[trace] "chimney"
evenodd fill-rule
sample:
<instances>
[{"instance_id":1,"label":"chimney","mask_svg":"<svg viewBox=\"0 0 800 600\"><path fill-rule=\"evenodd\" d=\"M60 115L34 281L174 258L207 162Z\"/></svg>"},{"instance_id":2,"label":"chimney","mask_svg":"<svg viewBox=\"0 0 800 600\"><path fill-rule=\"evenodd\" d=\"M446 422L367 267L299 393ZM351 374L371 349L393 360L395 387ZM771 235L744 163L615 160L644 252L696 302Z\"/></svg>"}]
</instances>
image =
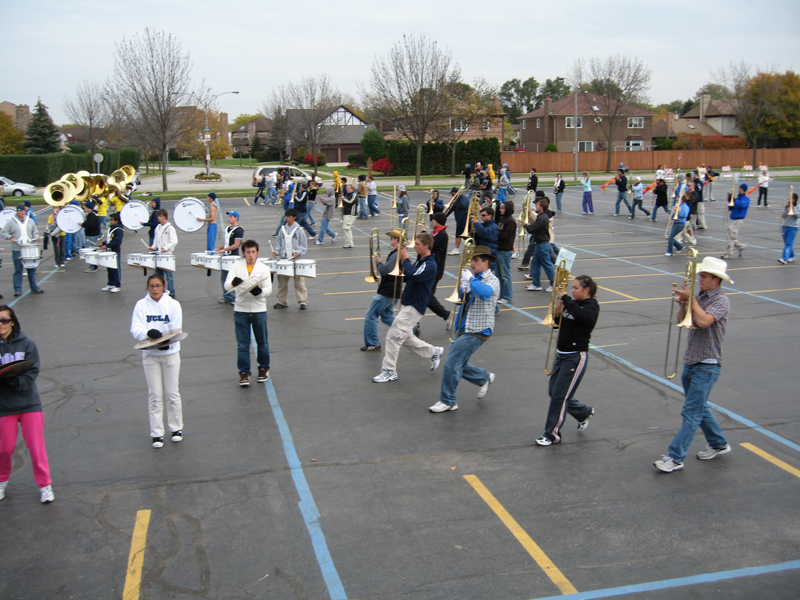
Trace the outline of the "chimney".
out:
<instances>
[{"instance_id":1,"label":"chimney","mask_svg":"<svg viewBox=\"0 0 800 600\"><path fill-rule=\"evenodd\" d=\"M700 101L699 106L700 110L700 114L699 118L701 123L706 123L706 113L708 109L711 99L711 94L705 93L700 95Z\"/></svg>"},{"instance_id":2,"label":"chimney","mask_svg":"<svg viewBox=\"0 0 800 600\"><path fill-rule=\"evenodd\" d=\"M544 100L543 107L544 117L543 115L544 128L543 137L545 146L550 143L551 136L555 134L555 129L552 116L551 118L551 106L552 102L550 97L548 95ZM551 135L551 130L553 130Z\"/></svg>"},{"instance_id":3,"label":"chimney","mask_svg":"<svg viewBox=\"0 0 800 600\"><path fill-rule=\"evenodd\" d=\"M672 131L675 114L671 111L667 111L666 116L666 137L670 137L670 132Z\"/></svg>"}]
</instances>

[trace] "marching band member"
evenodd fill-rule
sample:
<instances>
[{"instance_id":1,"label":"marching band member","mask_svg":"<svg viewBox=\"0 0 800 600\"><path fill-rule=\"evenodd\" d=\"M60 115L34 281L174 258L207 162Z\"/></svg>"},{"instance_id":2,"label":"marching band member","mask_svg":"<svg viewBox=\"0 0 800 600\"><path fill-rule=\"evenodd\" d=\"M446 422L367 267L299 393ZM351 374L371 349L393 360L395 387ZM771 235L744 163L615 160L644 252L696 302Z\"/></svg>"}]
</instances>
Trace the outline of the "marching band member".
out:
<instances>
[{"instance_id":1,"label":"marching band member","mask_svg":"<svg viewBox=\"0 0 800 600\"><path fill-rule=\"evenodd\" d=\"M464 231L466 224L470 201L470 194L462 194L454 202L446 214L448 217L451 213L455 213L455 245L453 250L448 254L453 255L461 254L460 246L462 239L459 235ZM458 192L458 188L452 187L450 191L451 199Z\"/></svg>"},{"instance_id":2,"label":"marching band member","mask_svg":"<svg viewBox=\"0 0 800 600\"><path fill-rule=\"evenodd\" d=\"M434 257L437 268L437 275L431 290L431 294L428 306L432 312L446 321L449 319L450 313L439 301L435 295L438 284L444 275L449 237L447 231L446 218L443 212L435 212L431 218L433 227L431 233L433 240L432 256Z\"/></svg>"},{"instance_id":3,"label":"marching band member","mask_svg":"<svg viewBox=\"0 0 800 600\"><path fill-rule=\"evenodd\" d=\"M435 370L439 365L444 349L440 347L435 347L421 340L413 334L413 330L425 312L437 273L436 262L431 253L434 241L429 233L421 233L416 236L414 246L419 257L412 265L405 246L401 246L398 251L406 281L401 300L401 308L386 336L385 349L381 373L373 378L374 383L382 383L397 380L396 366L400 349L404 345L420 356L431 359L431 370Z\"/></svg>"},{"instance_id":4,"label":"marching band member","mask_svg":"<svg viewBox=\"0 0 800 600\"><path fill-rule=\"evenodd\" d=\"M343 225L342 229L345 243L342 248L354 248L354 243L352 233L352 226L357 218L358 204L358 198L355 190L352 184L346 184L346 193L342 195Z\"/></svg>"},{"instance_id":5,"label":"marching band member","mask_svg":"<svg viewBox=\"0 0 800 600\"><path fill-rule=\"evenodd\" d=\"M26 245L40 241L37 228L33 220L26 214L27 208L23 202L16 206L16 214L6 222L1 233L2 237L12 242L12 257L14 265L13 283L15 296L20 296L22 292L22 279L23 263L21 259L21 253L22 245ZM36 280L36 268L26 268L31 292L35 294L45 293L38 286Z\"/></svg>"},{"instance_id":6,"label":"marching band member","mask_svg":"<svg viewBox=\"0 0 800 600\"><path fill-rule=\"evenodd\" d=\"M111 268L107 267L107 285L100 291L108 291L115 294L121 290L121 271L120 264L121 247L124 235L122 227L120 223L120 217L118 213L114 213L109 216L109 226L106 235L106 241L97 245L98 249L106 251L114 251L117 255L116 260L117 268Z\"/></svg>"},{"instance_id":7,"label":"marching band member","mask_svg":"<svg viewBox=\"0 0 800 600\"><path fill-rule=\"evenodd\" d=\"M207 231L206 249L209 253L215 249L215 245L218 225L217 224L218 209L216 203L216 194L212 192L208 194L207 199L209 203L208 216L205 218L196 217L199 222L208 222Z\"/></svg>"},{"instance_id":8,"label":"marching band member","mask_svg":"<svg viewBox=\"0 0 800 600\"><path fill-rule=\"evenodd\" d=\"M156 349L142 349L142 363L148 387L148 397L150 432L153 448L163 448L165 430L163 420L163 406L165 396L167 401L167 422L171 435L171 442L182 442L183 418L179 382L181 362L179 341L171 344L167 341ZM133 311L130 330L133 337L140 342L150 339L157 340L169 331L182 328L182 308L180 303L165 293L165 283L161 275L151 275L147 280L148 294L137 302Z\"/></svg>"},{"instance_id":9,"label":"marching band member","mask_svg":"<svg viewBox=\"0 0 800 600\"><path fill-rule=\"evenodd\" d=\"M557 352L552 375L549 381L550 402L544 434L535 440L537 445L548 446L561 442L561 429L567 412L579 421L578 430L583 431L588 425L589 420L594 414L594 408L581 403L573 398L586 371L590 338L599 316L599 305L595 299L597 287L592 278L586 275L580 275L572 282L572 297L568 296L565 289L557 290L559 301L555 307L555 318L561 317L561 326L558 333Z\"/></svg>"},{"instance_id":10,"label":"marching band member","mask_svg":"<svg viewBox=\"0 0 800 600\"><path fill-rule=\"evenodd\" d=\"M377 292L373 297L365 316L364 325L364 346L360 347L361 351L380 351L381 347L378 332L378 320L391 327L394 321L393 305L395 296L398 286L402 288L403 282L403 277L390 275L398 259L398 246L403 233L401 229L397 228L385 234L390 237L391 251L386 258L385 262L381 261L379 256L374 257L380 280Z\"/></svg>"},{"instance_id":11,"label":"marching band member","mask_svg":"<svg viewBox=\"0 0 800 600\"><path fill-rule=\"evenodd\" d=\"M783 264L790 263L795 261L795 255L793 247L798 230L798 218L797 207L798 195L793 193L790 201L785 204L784 211L782 215L782 234L784 245L782 256L778 261ZM795 214L790 214L790 202L793 208L792 211Z\"/></svg>"},{"instance_id":12,"label":"marching band member","mask_svg":"<svg viewBox=\"0 0 800 600\"><path fill-rule=\"evenodd\" d=\"M221 254L238 256L240 253L239 248L242 242L244 231L242 227L238 224L240 216L238 211L226 211L229 225L225 228L223 246L217 249L216 252ZM225 289L225 283L227 276L227 271L221 270L221 283L223 291L223 296L218 303L225 303L234 304L235 300L235 295Z\"/></svg>"},{"instance_id":13,"label":"marching band member","mask_svg":"<svg viewBox=\"0 0 800 600\"><path fill-rule=\"evenodd\" d=\"M500 291L500 282L489 267L496 258L486 246L476 246L471 261L471 268L460 274L462 302L455 323L456 338L450 347L444 367L439 401L429 408L430 412L439 413L458 409L456 393L459 382L464 379L480 387L476 398L481 399L486 396L489 386L495 379L495 374L470 364L470 358L492 334L495 323L495 310Z\"/></svg>"},{"instance_id":14,"label":"marching band member","mask_svg":"<svg viewBox=\"0 0 800 600\"><path fill-rule=\"evenodd\" d=\"M269 378L270 361L267 326L267 297L271 294L272 288L270 269L266 265L258 261L259 249L258 243L253 240L247 240L241 245L245 261L237 261L229 271L226 279L225 288L235 293L234 315L235 331L237 342L237 365L239 373L239 386L244 387L249 386L251 374L250 351L251 329L257 345L256 356L258 367L257 382L266 382Z\"/></svg>"},{"instance_id":15,"label":"marching band member","mask_svg":"<svg viewBox=\"0 0 800 600\"><path fill-rule=\"evenodd\" d=\"M691 311L693 323L696 327L688 330L688 343L684 357L684 366L682 382L685 393L685 402L681 414L684 422L669 447L669 454L655 462L654 466L665 473L683 469L686 455L699 427L703 432L708 443L707 448L696 455L699 460L711 460L717 455L730 452L731 448L708 404L708 397L720 374L722 345L731 304L721 289L722 280L733 283L726 273L727 264L722 260L706 256L697 267L700 291L694 298L690 298L690 290L683 285L675 291L675 302L679 303L678 322L683 319L687 310Z\"/></svg>"},{"instance_id":16,"label":"marching band member","mask_svg":"<svg viewBox=\"0 0 800 600\"><path fill-rule=\"evenodd\" d=\"M614 181L618 191L615 206L615 212L611 214L616 217L620 216L620 203L624 202L630 213L631 207L627 199L627 178L623 169L620 168L615 176Z\"/></svg>"},{"instance_id":17,"label":"marching band member","mask_svg":"<svg viewBox=\"0 0 800 600\"><path fill-rule=\"evenodd\" d=\"M746 217L750 203L750 199L747 195L747 183L739 184L740 194L734 201L733 206L727 206L730 213L730 220L728 225L727 242L727 247L726 252L720 257L724 259L731 258L735 247L740 258L746 246L738 241L739 231Z\"/></svg>"},{"instance_id":18,"label":"marching band member","mask_svg":"<svg viewBox=\"0 0 800 600\"><path fill-rule=\"evenodd\" d=\"M304 229L296 222L297 214L296 209L288 209L285 213L285 222L281 229L277 242L277 251L273 251L273 256L283 260L299 258L306 254L308 248L307 237ZM278 274L278 285L277 302L274 306L275 310L288 307L288 287L289 279L294 279L295 294L301 310L307 310L307 289L304 277L291 277L286 275Z\"/></svg>"},{"instance_id":19,"label":"marching band member","mask_svg":"<svg viewBox=\"0 0 800 600\"><path fill-rule=\"evenodd\" d=\"M668 240L668 247L665 256L673 256L673 251L678 253L682 251L684 246L675 238L683 232L686 226L686 221L689 216L690 210L690 205L686 202L682 202L672 210L677 213L676 217L673 217L672 224Z\"/></svg>"},{"instance_id":20,"label":"marching band member","mask_svg":"<svg viewBox=\"0 0 800 600\"><path fill-rule=\"evenodd\" d=\"M175 228L168 220L168 213L166 209L159 209L157 213L157 217L159 224L156 228L154 236L154 244L147 248L151 251L155 251L166 254L173 254L178 242L178 238ZM170 297L175 298L175 292L173 272L165 270L160 268L156 268L156 274L160 276L165 280Z\"/></svg>"},{"instance_id":21,"label":"marching band member","mask_svg":"<svg viewBox=\"0 0 800 600\"><path fill-rule=\"evenodd\" d=\"M4 363L19 360L28 360L34 363L30 369L16 376L0 378L0 500L4 499L8 480L12 471L12 457L16 450L18 430L21 426L26 447L28 448L35 481L40 490L40 499L42 503L52 503L55 498L52 490L51 479L43 428L43 410L36 383L40 368L39 356L35 343L23 333L14 311L9 306L0 306L0 360Z\"/></svg>"}]
</instances>

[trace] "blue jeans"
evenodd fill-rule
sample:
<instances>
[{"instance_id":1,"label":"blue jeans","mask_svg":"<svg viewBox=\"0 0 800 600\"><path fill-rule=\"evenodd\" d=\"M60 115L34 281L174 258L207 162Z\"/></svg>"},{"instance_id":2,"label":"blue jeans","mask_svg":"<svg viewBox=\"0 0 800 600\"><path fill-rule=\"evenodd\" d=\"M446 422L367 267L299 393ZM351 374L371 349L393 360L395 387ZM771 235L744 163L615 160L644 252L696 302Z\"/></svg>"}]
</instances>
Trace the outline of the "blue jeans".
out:
<instances>
[{"instance_id":1,"label":"blue jeans","mask_svg":"<svg viewBox=\"0 0 800 600\"><path fill-rule=\"evenodd\" d=\"M218 223L209 223L207 229L207 241L206 245L209 252L215 249L217 231Z\"/></svg>"},{"instance_id":2,"label":"blue jeans","mask_svg":"<svg viewBox=\"0 0 800 600\"><path fill-rule=\"evenodd\" d=\"M68 232L65 237L66 244L65 249L66 247L66 259L72 259L73 246L74 234Z\"/></svg>"},{"instance_id":3,"label":"blue jeans","mask_svg":"<svg viewBox=\"0 0 800 600\"><path fill-rule=\"evenodd\" d=\"M462 334L451 344L444 364L440 396L440 401L451 406L457 403L456 393L459 382L464 379L478 386L484 385L489 379L489 371L469 364L469 359L483 344L484 340L469 334Z\"/></svg>"},{"instance_id":4,"label":"blue jeans","mask_svg":"<svg viewBox=\"0 0 800 600\"><path fill-rule=\"evenodd\" d=\"M583 192L582 204L583 212L593 213L592 191Z\"/></svg>"},{"instance_id":5,"label":"blue jeans","mask_svg":"<svg viewBox=\"0 0 800 600\"><path fill-rule=\"evenodd\" d=\"M235 333L238 347L237 358L238 371L250 374L250 352L251 330L256 341L256 361L259 368L270 369L270 362L267 326L267 311L249 313L234 311Z\"/></svg>"},{"instance_id":6,"label":"blue jeans","mask_svg":"<svg viewBox=\"0 0 800 600\"><path fill-rule=\"evenodd\" d=\"M548 278L551 285L553 284L555 276L555 270L550 255L550 242L544 242L535 244L533 259L532 259L530 272L533 285L539 287L542 285L541 281L540 270L544 269L545 273Z\"/></svg>"},{"instance_id":7,"label":"blue jeans","mask_svg":"<svg viewBox=\"0 0 800 600\"><path fill-rule=\"evenodd\" d=\"M86 236L85 231L82 227L79 231L74 234L73 241L73 247L72 249L73 253L78 254L80 249L85 247L86 243Z\"/></svg>"},{"instance_id":8,"label":"blue jeans","mask_svg":"<svg viewBox=\"0 0 800 600\"><path fill-rule=\"evenodd\" d=\"M376 346L380 345L380 339L378 333L378 321L381 321L390 328L394 321L392 298L387 297L377 293L373 298L365 316L364 329L364 343L368 346Z\"/></svg>"},{"instance_id":9,"label":"blue jeans","mask_svg":"<svg viewBox=\"0 0 800 600\"><path fill-rule=\"evenodd\" d=\"M499 202L503 202L506 200L506 196L507 190L506 188L499 188L497 192L496 201Z\"/></svg>"},{"instance_id":10,"label":"blue jeans","mask_svg":"<svg viewBox=\"0 0 800 600\"><path fill-rule=\"evenodd\" d=\"M98 220L100 224L101 230L101 232L108 229L109 218L106 216L98 216Z\"/></svg>"},{"instance_id":11,"label":"blue jeans","mask_svg":"<svg viewBox=\"0 0 800 600\"><path fill-rule=\"evenodd\" d=\"M173 296L175 295L174 280L174 273L171 271L164 270L156 267L155 273L163 278L165 282L168 292Z\"/></svg>"},{"instance_id":12,"label":"blue jeans","mask_svg":"<svg viewBox=\"0 0 800 600\"><path fill-rule=\"evenodd\" d=\"M627 192L619 191L618 192L617 198L615 206L615 214L620 214L620 202L624 202L630 213L631 207L627 199Z\"/></svg>"},{"instance_id":13,"label":"blue jeans","mask_svg":"<svg viewBox=\"0 0 800 600\"><path fill-rule=\"evenodd\" d=\"M277 236L280 232L281 229L285 222L285 210L281 215L279 222L274 235L273 236L273 237Z\"/></svg>"},{"instance_id":14,"label":"blue jeans","mask_svg":"<svg viewBox=\"0 0 800 600\"><path fill-rule=\"evenodd\" d=\"M335 240L337 234L329 228L329 224L330 220L328 219L322 218L321 223L318 240L321 242L324 242L324 236L326 232L330 236L332 240Z\"/></svg>"},{"instance_id":15,"label":"blue jeans","mask_svg":"<svg viewBox=\"0 0 800 600\"><path fill-rule=\"evenodd\" d=\"M782 227L782 233L784 244L784 248L782 256L782 260L786 260L795 258L793 247L798 230L798 227Z\"/></svg>"},{"instance_id":16,"label":"blue jeans","mask_svg":"<svg viewBox=\"0 0 800 600\"><path fill-rule=\"evenodd\" d=\"M561 200L563 195L563 191L559 193L554 193L558 212L562 212L562 205Z\"/></svg>"},{"instance_id":17,"label":"blue jeans","mask_svg":"<svg viewBox=\"0 0 800 600\"><path fill-rule=\"evenodd\" d=\"M685 402L681 414L683 421L681 428L669 446L669 455L677 462L683 462L699 427L702 430L710 447L717 449L723 448L728 442L708 405L708 398L711 390L719 377L721 369L720 365L698 363L693 365L685 365L682 376L682 382L685 392Z\"/></svg>"},{"instance_id":18,"label":"blue jeans","mask_svg":"<svg viewBox=\"0 0 800 600\"><path fill-rule=\"evenodd\" d=\"M273 206L278 200L277 191L275 187L267 188L267 194L265 202L269 202Z\"/></svg>"},{"instance_id":19,"label":"blue jeans","mask_svg":"<svg viewBox=\"0 0 800 600\"><path fill-rule=\"evenodd\" d=\"M500 299L511 301L513 300L513 294L510 261L511 259L512 251L498 251L496 252L500 283Z\"/></svg>"},{"instance_id":20,"label":"blue jeans","mask_svg":"<svg viewBox=\"0 0 800 600\"><path fill-rule=\"evenodd\" d=\"M685 222L674 222L668 239L668 252L673 254L673 248L675 248L679 251L683 250L684 246L675 240L676 236L680 234L684 230L685 226Z\"/></svg>"},{"instance_id":21,"label":"blue jeans","mask_svg":"<svg viewBox=\"0 0 800 600\"><path fill-rule=\"evenodd\" d=\"M358 218L367 218L368 214L367 205L367 197L358 197Z\"/></svg>"},{"instance_id":22,"label":"blue jeans","mask_svg":"<svg viewBox=\"0 0 800 600\"><path fill-rule=\"evenodd\" d=\"M316 223L316 221L313 216L313 203L307 205L307 210L306 214L307 218L307 222L311 225L317 224Z\"/></svg>"},{"instance_id":23,"label":"blue jeans","mask_svg":"<svg viewBox=\"0 0 800 600\"><path fill-rule=\"evenodd\" d=\"M20 256L20 251L12 250L12 258L14 266L13 285L15 292L22 293L22 275L23 265ZM36 280L36 268L29 269L27 271L30 288L32 290L39 289Z\"/></svg>"},{"instance_id":24,"label":"blue jeans","mask_svg":"<svg viewBox=\"0 0 800 600\"><path fill-rule=\"evenodd\" d=\"M222 299L232 304L235 302L235 291L231 290L230 292L226 292L224 285L229 271L221 270L221 281L223 293Z\"/></svg>"},{"instance_id":25,"label":"blue jeans","mask_svg":"<svg viewBox=\"0 0 800 600\"><path fill-rule=\"evenodd\" d=\"M308 213L304 211L304 212L297 211L297 223L308 232L312 237L317 235L311 226L307 221Z\"/></svg>"},{"instance_id":26,"label":"blue jeans","mask_svg":"<svg viewBox=\"0 0 800 600\"><path fill-rule=\"evenodd\" d=\"M654 205L651 220L655 222L656 221L657 213L659 208L663 208L665 212L666 212L668 216L672 214L667 206L664 206Z\"/></svg>"},{"instance_id":27,"label":"blue jeans","mask_svg":"<svg viewBox=\"0 0 800 600\"><path fill-rule=\"evenodd\" d=\"M374 216L381 213L378 207L377 200L377 195L368 195L367 200L370 216Z\"/></svg>"}]
</instances>

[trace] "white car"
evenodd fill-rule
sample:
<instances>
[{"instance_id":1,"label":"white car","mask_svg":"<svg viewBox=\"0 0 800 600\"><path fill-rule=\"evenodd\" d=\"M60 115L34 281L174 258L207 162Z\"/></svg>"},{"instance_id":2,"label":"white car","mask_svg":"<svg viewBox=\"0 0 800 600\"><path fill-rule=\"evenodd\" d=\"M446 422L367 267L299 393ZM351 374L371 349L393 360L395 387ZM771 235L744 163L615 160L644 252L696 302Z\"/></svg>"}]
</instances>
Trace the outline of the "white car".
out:
<instances>
[{"instance_id":1,"label":"white car","mask_svg":"<svg viewBox=\"0 0 800 600\"><path fill-rule=\"evenodd\" d=\"M0 181L4 185L2 196L17 196L34 195L36 192L36 187L29 184L16 182L4 177L0 177Z\"/></svg>"},{"instance_id":2,"label":"white car","mask_svg":"<svg viewBox=\"0 0 800 600\"><path fill-rule=\"evenodd\" d=\"M286 165L269 165L258 167L254 170L253 179L251 183L252 187L257 187L259 181L262 175L269 175L270 173L278 171L282 169L289 169L292 177L298 177L303 178L303 183L308 183L313 177L313 175L307 172L292 166Z\"/></svg>"}]
</instances>

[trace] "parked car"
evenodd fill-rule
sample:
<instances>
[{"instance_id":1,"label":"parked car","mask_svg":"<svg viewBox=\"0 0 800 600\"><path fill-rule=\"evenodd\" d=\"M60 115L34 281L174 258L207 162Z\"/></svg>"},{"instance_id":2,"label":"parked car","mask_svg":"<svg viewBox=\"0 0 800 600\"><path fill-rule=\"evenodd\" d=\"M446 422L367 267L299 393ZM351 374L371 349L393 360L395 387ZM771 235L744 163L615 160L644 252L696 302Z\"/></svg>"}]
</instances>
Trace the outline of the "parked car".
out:
<instances>
[{"instance_id":1,"label":"parked car","mask_svg":"<svg viewBox=\"0 0 800 600\"><path fill-rule=\"evenodd\" d=\"M306 183L312 179L313 175L305 171L289 165L269 165L267 166L262 166L258 167L254 170L253 177L251 184L252 187L257 187L259 181L262 175L268 175L273 172L283 169L289 169L293 177L299 177L303 178L303 182Z\"/></svg>"},{"instance_id":2,"label":"parked car","mask_svg":"<svg viewBox=\"0 0 800 600\"><path fill-rule=\"evenodd\" d=\"M0 177L0 181L2 181L3 186L3 196L19 196L32 195L36 193L36 187L29 184L16 182L4 177Z\"/></svg>"}]
</instances>

